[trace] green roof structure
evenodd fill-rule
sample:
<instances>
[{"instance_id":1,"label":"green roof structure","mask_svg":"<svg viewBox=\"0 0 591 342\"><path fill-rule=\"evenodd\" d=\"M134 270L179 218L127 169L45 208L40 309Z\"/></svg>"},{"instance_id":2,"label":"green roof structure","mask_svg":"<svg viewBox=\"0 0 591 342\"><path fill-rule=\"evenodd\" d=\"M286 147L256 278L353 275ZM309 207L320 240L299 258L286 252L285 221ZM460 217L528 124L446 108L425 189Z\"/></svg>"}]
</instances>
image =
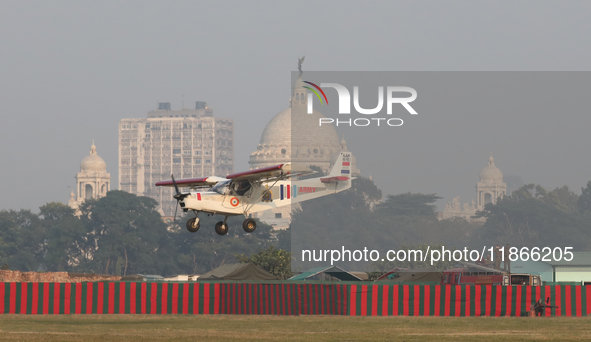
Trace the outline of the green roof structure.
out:
<instances>
[{"instance_id":1,"label":"green roof structure","mask_svg":"<svg viewBox=\"0 0 591 342\"><path fill-rule=\"evenodd\" d=\"M251 263L238 263L234 264L224 264L199 277L198 280L278 280L275 276L261 268Z\"/></svg>"},{"instance_id":2,"label":"green roof structure","mask_svg":"<svg viewBox=\"0 0 591 342\"><path fill-rule=\"evenodd\" d=\"M310 270L297 275L287 280L300 280L298 281L307 280L316 280L315 277L323 273L338 279L342 281L361 281L362 279L336 266L326 266L310 269Z\"/></svg>"}]
</instances>

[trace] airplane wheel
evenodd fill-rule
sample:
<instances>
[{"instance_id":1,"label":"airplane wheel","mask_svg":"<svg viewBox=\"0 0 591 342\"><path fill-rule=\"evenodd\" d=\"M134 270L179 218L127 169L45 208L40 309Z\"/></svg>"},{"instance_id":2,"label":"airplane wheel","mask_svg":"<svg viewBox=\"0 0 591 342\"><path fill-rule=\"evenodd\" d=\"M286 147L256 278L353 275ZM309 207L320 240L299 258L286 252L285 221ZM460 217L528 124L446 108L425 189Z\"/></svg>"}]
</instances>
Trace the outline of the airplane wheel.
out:
<instances>
[{"instance_id":1,"label":"airplane wheel","mask_svg":"<svg viewBox=\"0 0 591 342\"><path fill-rule=\"evenodd\" d=\"M215 232L219 235L226 235L228 232L229 231L228 224L224 224L224 222L223 221L219 221L215 226Z\"/></svg>"},{"instance_id":2,"label":"airplane wheel","mask_svg":"<svg viewBox=\"0 0 591 342\"><path fill-rule=\"evenodd\" d=\"M197 217L189 219L186 223L186 227L188 231L193 233L198 231L200 227L200 223L198 218Z\"/></svg>"},{"instance_id":3,"label":"airplane wheel","mask_svg":"<svg viewBox=\"0 0 591 342\"><path fill-rule=\"evenodd\" d=\"M252 233L256 228L256 222L254 219L250 218L243 220L243 227L244 231L248 233Z\"/></svg>"}]
</instances>

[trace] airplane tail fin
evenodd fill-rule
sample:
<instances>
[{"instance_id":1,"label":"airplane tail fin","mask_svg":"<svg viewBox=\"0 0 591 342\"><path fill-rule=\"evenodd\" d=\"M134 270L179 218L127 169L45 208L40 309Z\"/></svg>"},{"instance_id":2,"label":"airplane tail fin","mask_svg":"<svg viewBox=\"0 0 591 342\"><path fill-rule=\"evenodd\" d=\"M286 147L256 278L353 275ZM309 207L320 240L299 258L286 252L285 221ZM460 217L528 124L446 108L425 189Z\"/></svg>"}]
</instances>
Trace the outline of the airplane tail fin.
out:
<instances>
[{"instance_id":1,"label":"airplane tail fin","mask_svg":"<svg viewBox=\"0 0 591 342\"><path fill-rule=\"evenodd\" d=\"M320 181L326 184L334 184L334 190L338 192L346 190L350 188L352 184L352 180L356 178L351 175L352 171L352 167L351 162L352 157L350 152L340 152L340 153L331 170L328 176L320 179Z\"/></svg>"},{"instance_id":2,"label":"airplane tail fin","mask_svg":"<svg viewBox=\"0 0 591 342\"><path fill-rule=\"evenodd\" d=\"M330 177L342 177L342 176L350 178L352 177L351 172L352 172L351 167L351 153L347 151L342 151L335 162L329 174Z\"/></svg>"}]
</instances>

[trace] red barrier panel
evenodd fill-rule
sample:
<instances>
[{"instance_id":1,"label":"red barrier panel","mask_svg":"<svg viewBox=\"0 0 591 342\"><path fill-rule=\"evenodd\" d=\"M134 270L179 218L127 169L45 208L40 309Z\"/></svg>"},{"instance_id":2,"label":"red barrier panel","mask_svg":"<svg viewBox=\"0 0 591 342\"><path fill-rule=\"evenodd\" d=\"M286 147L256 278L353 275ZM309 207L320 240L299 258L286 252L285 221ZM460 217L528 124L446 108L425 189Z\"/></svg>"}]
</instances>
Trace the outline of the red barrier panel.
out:
<instances>
[{"instance_id":1,"label":"red barrier panel","mask_svg":"<svg viewBox=\"0 0 591 342\"><path fill-rule=\"evenodd\" d=\"M485 285L481 286L388 285L361 282L353 284L341 283L320 284L316 283L162 283L96 282L87 283L0 283L0 313L10 314L219 314L326 315L377 316L524 316L534 302L540 298L550 298L550 304L558 307L544 310L546 316L578 317L591 315L591 286L513 286L509 287Z\"/></svg>"}]
</instances>

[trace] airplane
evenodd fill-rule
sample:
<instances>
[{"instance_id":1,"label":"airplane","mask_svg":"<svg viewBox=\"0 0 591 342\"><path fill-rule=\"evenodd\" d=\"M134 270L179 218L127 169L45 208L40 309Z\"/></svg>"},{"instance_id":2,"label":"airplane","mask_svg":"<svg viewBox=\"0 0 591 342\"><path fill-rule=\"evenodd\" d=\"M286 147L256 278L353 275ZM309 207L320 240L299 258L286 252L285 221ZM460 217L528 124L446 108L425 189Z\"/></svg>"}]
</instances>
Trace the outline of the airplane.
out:
<instances>
[{"instance_id":1,"label":"airplane","mask_svg":"<svg viewBox=\"0 0 591 342\"><path fill-rule=\"evenodd\" d=\"M170 180L156 182L156 186L175 187L175 193L173 197L184 212L192 211L196 216L186 221L186 227L189 232L197 232L200 227L199 213L203 212L209 215L221 215L225 217L223 221L216 222L215 232L220 235L228 234L229 228L226 222L229 216L244 215L245 219L242 225L245 232L250 233L256 230L256 221L248 215L254 213L285 206L347 190L351 187L351 181L356 178L351 177L351 152L341 152L329 174L329 176L305 179L298 179L298 177L315 173L311 168L288 163L232 174L225 177L207 177L175 180L172 174ZM189 187L189 191L181 192L178 187Z\"/></svg>"}]
</instances>

